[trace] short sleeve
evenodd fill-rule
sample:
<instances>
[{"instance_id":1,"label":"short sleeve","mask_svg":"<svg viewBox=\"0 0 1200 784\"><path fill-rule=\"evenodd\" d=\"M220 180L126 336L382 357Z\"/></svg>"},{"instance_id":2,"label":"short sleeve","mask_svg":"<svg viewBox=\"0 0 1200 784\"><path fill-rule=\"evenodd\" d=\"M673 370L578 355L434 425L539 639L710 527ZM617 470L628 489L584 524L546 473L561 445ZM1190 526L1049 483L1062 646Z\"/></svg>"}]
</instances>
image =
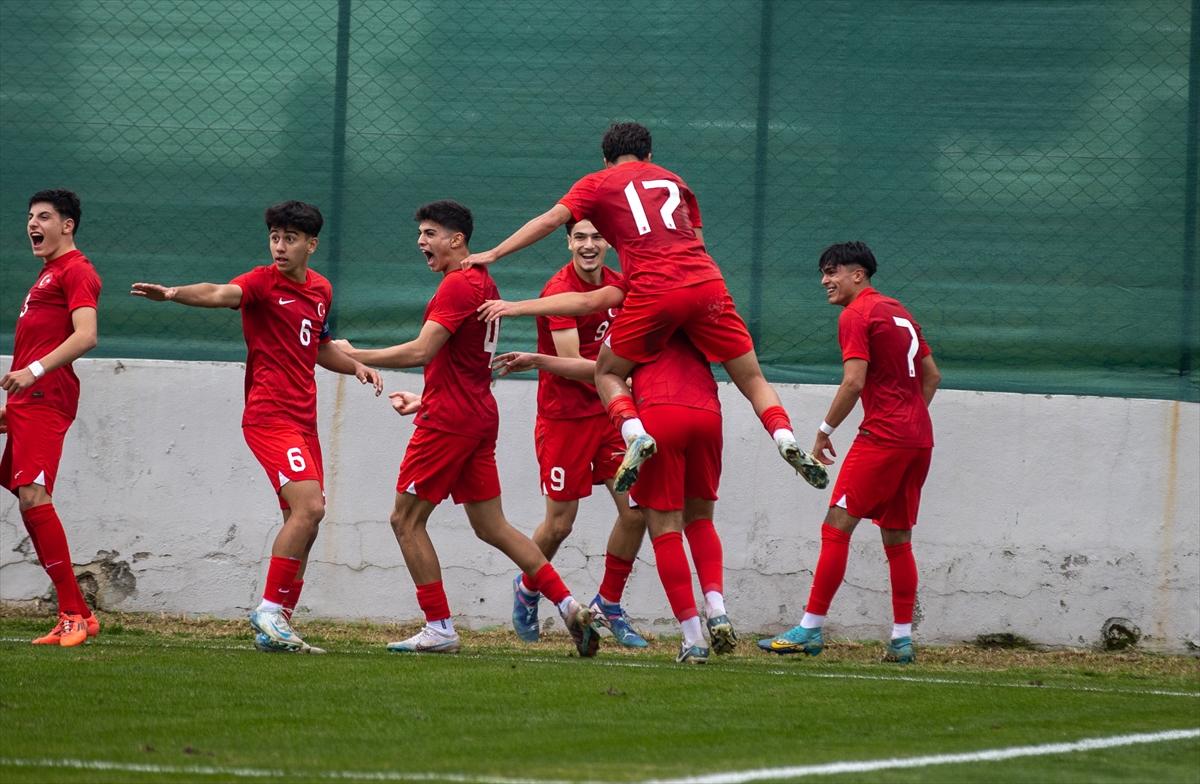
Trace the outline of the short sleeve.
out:
<instances>
[{"instance_id":1,"label":"short sleeve","mask_svg":"<svg viewBox=\"0 0 1200 784\"><path fill-rule=\"evenodd\" d=\"M433 298L426 319L434 321L448 329L453 335L467 318L475 317L477 308L482 303L483 299L463 273L452 273L444 278Z\"/></svg>"},{"instance_id":2,"label":"short sleeve","mask_svg":"<svg viewBox=\"0 0 1200 784\"><path fill-rule=\"evenodd\" d=\"M238 276L230 281L230 285L238 285L242 290L242 298L235 310L260 301L268 297L270 286L267 276L261 273L268 268L259 267Z\"/></svg>"},{"instance_id":3,"label":"short sleeve","mask_svg":"<svg viewBox=\"0 0 1200 784\"><path fill-rule=\"evenodd\" d=\"M559 331L569 329L578 329L578 321L576 317L572 316L549 316L546 317L549 330L554 331Z\"/></svg>"},{"instance_id":4,"label":"short sleeve","mask_svg":"<svg viewBox=\"0 0 1200 784\"><path fill-rule=\"evenodd\" d=\"M600 176L604 172L597 172L586 176L575 183L566 195L560 199L558 203L564 205L571 211L573 218L577 221L586 219L591 215L596 203Z\"/></svg>"},{"instance_id":5,"label":"short sleeve","mask_svg":"<svg viewBox=\"0 0 1200 784\"><path fill-rule=\"evenodd\" d=\"M690 223L693 228L702 228L702 220L698 202L693 192L684 185L684 200L688 210Z\"/></svg>"},{"instance_id":6,"label":"short sleeve","mask_svg":"<svg viewBox=\"0 0 1200 784\"><path fill-rule=\"evenodd\" d=\"M923 337L920 325L913 322L917 332L918 342L918 350L914 360L918 361L922 360L925 356L929 356L932 352Z\"/></svg>"},{"instance_id":7,"label":"short sleeve","mask_svg":"<svg viewBox=\"0 0 1200 784\"><path fill-rule=\"evenodd\" d=\"M331 331L329 319L327 317L323 322L323 323L319 339L319 345L322 345L331 341Z\"/></svg>"},{"instance_id":8,"label":"short sleeve","mask_svg":"<svg viewBox=\"0 0 1200 784\"><path fill-rule=\"evenodd\" d=\"M852 359L862 359L870 362L869 337L869 326L866 318L857 311L846 308L839 317L838 331L839 343L842 349L843 362Z\"/></svg>"},{"instance_id":9,"label":"short sleeve","mask_svg":"<svg viewBox=\"0 0 1200 784\"><path fill-rule=\"evenodd\" d=\"M98 300L101 290L101 279L91 264L80 262L69 267L64 272L62 279L62 286L69 312L84 307L98 308Z\"/></svg>"}]
</instances>

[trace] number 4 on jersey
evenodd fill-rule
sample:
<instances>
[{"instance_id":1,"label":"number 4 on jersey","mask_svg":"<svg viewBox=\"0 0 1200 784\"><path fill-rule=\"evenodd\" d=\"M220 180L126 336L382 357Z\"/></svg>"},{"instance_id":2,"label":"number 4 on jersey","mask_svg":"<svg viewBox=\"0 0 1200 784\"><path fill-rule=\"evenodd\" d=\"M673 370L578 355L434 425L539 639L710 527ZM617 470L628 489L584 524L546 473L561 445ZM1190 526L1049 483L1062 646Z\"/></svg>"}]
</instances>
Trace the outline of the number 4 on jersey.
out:
<instances>
[{"instance_id":1,"label":"number 4 on jersey","mask_svg":"<svg viewBox=\"0 0 1200 784\"><path fill-rule=\"evenodd\" d=\"M673 214L681 200L678 185L670 180L650 180L641 182L641 186L645 190L662 188L668 190L668 198L659 211L665 228L669 230L676 230ZM646 211L633 181L630 181L624 191L640 235L644 235L652 231Z\"/></svg>"}]
</instances>

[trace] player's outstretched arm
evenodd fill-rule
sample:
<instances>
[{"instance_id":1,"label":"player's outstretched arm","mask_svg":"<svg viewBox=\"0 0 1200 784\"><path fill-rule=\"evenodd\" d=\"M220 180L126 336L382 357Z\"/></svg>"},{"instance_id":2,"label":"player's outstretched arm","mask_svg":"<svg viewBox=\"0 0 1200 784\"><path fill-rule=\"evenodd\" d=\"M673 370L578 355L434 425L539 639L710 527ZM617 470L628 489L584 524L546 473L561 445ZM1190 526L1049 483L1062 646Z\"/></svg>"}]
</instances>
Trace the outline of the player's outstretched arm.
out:
<instances>
[{"instance_id":1,"label":"player's outstretched arm","mask_svg":"<svg viewBox=\"0 0 1200 784\"><path fill-rule=\"evenodd\" d=\"M317 364L330 371L347 375L353 375L363 384L373 384L377 398L381 394L383 386L380 374L375 370L349 357L338 348L331 341L320 345L317 354Z\"/></svg>"},{"instance_id":2,"label":"player's outstretched arm","mask_svg":"<svg viewBox=\"0 0 1200 784\"><path fill-rule=\"evenodd\" d=\"M389 368L405 368L422 367L428 364L451 336L451 332L438 322L430 320L425 322L418 337L413 341L383 349L357 349L345 340L331 341L334 345L349 357L366 365Z\"/></svg>"},{"instance_id":3,"label":"player's outstretched arm","mask_svg":"<svg viewBox=\"0 0 1200 784\"><path fill-rule=\"evenodd\" d=\"M834 428L841 424L854 408L864 387L869 363L862 359L853 358L844 361L844 376L824 420L824 424ZM819 429L811 454L825 465L832 465L836 452L831 442L830 435Z\"/></svg>"},{"instance_id":4,"label":"player's outstretched arm","mask_svg":"<svg viewBox=\"0 0 1200 784\"><path fill-rule=\"evenodd\" d=\"M501 300L487 300L477 309L479 313L478 320L489 321L508 316L580 316L620 306L624 301L625 293L621 288L614 286L606 286L596 290L587 292L566 292L541 298L512 302Z\"/></svg>"},{"instance_id":5,"label":"player's outstretched arm","mask_svg":"<svg viewBox=\"0 0 1200 784\"><path fill-rule=\"evenodd\" d=\"M41 366L43 375L74 362L98 344L97 311L92 307L79 307L71 312L73 332L55 348L37 361ZM11 394L16 394L32 386L40 376L35 376L32 369L28 366L23 368L11 370L0 379L0 387Z\"/></svg>"},{"instance_id":6,"label":"player's outstretched arm","mask_svg":"<svg viewBox=\"0 0 1200 784\"><path fill-rule=\"evenodd\" d=\"M593 383L595 373L595 361L581 358L571 358L524 352L512 352L496 356L493 361L493 369L499 370L499 376L536 369L548 372L574 380Z\"/></svg>"},{"instance_id":7,"label":"player's outstretched arm","mask_svg":"<svg viewBox=\"0 0 1200 784\"><path fill-rule=\"evenodd\" d=\"M407 391L398 391L389 394L389 399L394 410L402 416L406 416L416 413L419 409L422 399L420 395Z\"/></svg>"},{"instance_id":8,"label":"player's outstretched arm","mask_svg":"<svg viewBox=\"0 0 1200 784\"><path fill-rule=\"evenodd\" d=\"M529 246L548 236L571 219L572 215L569 209L561 204L556 204L551 210L529 221L516 232L493 249L476 254L471 254L462 261L462 268L466 269L476 265L488 265L505 256Z\"/></svg>"},{"instance_id":9,"label":"player's outstretched arm","mask_svg":"<svg viewBox=\"0 0 1200 784\"><path fill-rule=\"evenodd\" d=\"M156 302L170 301L190 306L212 308L236 308L241 304L242 290L240 286L233 284L200 283L179 287L165 287L157 284L137 282L132 284L130 293Z\"/></svg>"},{"instance_id":10,"label":"player's outstretched arm","mask_svg":"<svg viewBox=\"0 0 1200 784\"><path fill-rule=\"evenodd\" d=\"M926 355L921 362L923 394L927 407L931 404L933 397L940 384L942 377L931 355Z\"/></svg>"}]
</instances>

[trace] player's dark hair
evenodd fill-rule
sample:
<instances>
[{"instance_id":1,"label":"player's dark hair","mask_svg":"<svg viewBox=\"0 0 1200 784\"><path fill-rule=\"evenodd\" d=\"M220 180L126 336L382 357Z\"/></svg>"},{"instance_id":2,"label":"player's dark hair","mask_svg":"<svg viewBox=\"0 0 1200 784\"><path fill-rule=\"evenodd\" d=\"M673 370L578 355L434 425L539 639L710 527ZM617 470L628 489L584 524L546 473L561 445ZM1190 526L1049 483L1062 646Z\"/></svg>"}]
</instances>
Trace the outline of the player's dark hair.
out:
<instances>
[{"instance_id":1,"label":"player's dark hair","mask_svg":"<svg viewBox=\"0 0 1200 784\"><path fill-rule=\"evenodd\" d=\"M838 266L857 266L863 268L869 278L873 277L877 269L876 259L867 245L858 241L833 244L822 251L818 264L819 270L823 272Z\"/></svg>"},{"instance_id":2,"label":"player's dark hair","mask_svg":"<svg viewBox=\"0 0 1200 784\"><path fill-rule=\"evenodd\" d=\"M471 211L465 206L453 200L439 200L420 206L413 217L415 222L431 221L454 233L461 232L464 236L464 241L468 246L473 230L473 216Z\"/></svg>"},{"instance_id":3,"label":"player's dark hair","mask_svg":"<svg viewBox=\"0 0 1200 784\"><path fill-rule=\"evenodd\" d=\"M572 216L565 224L566 234L570 237L577 222Z\"/></svg>"},{"instance_id":4,"label":"player's dark hair","mask_svg":"<svg viewBox=\"0 0 1200 784\"><path fill-rule=\"evenodd\" d=\"M264 220L269 230L278 230L294 229L312 237L317 237L323 225L323 217L319 209L314 205L294 200L290 200L281 204L273 206L267 208L264 214Z\"/></svg>"},{"instance_id":5,"label":"player's dark hair","mask_svg":"<svg viewBox=\"0 0 1200 784\"><path fill-rule=\"evenodd\" d=\"M652 149L651 135L648 129L639 123L631 122L619 123L613 122L603 136L601 144L604 160L615 163L622 155L634 155L639 161L644 161L650 156Z\"/></svg>"},{"instance_id":6,"label":"player's dark hair","mask_svg":"<svg viewBox=\"0 0 1200 784\"><path fill-rule=\"evenodd\" d=\"M73 235L78 231L81 219L81 203L77 194L69 189L58 188L39 191L30 197L28 207L32 207L35 203L50 203L63 220L70 219L74 221Z\"/></svg>"}]
</instances>

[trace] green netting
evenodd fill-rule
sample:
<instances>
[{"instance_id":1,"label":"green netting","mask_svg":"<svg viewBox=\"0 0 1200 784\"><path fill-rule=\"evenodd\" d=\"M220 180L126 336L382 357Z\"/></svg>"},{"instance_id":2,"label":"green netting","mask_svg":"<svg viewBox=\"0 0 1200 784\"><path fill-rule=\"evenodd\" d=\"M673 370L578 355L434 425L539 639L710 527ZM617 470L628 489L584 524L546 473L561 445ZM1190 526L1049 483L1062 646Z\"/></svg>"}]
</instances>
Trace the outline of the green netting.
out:
<instances>
[{"instance_id":1,"label":"green netting","mask_svg":"<svg viewBox=\"0 0 1200 784\"><path fill-rule=\"evenodd\" d=\"M599 138L611 120L639 120L655 133L655 160L680 174L700 197L709 249L722 267L773 381L830 381L840 378L834 309L825 303L814 264L822 246L853 238L869 243L881 262L876 286L904 301L921 322L950 387L1200 400L1200 326L1196 296L1197 2L822 2L758 1L496 2L46 0L0 4L0 349L10 351L16 312L37 268L23 231L27 197L42 187L71 186L85 201L79 243L104 275L99 355L238 360L244 353L236 314L151 305L127 296L130 282L223 281L269 258L260 214L266 206L292 197L320 204L328 220L314 266L335 281L335 332L367 346L413 338L436 280L416 250L412 210L429 199L457 198L476 212L475 249L488 248L553 203L577 178L600 166ZM548 240L498 264L493 272L506 298L531 297L567 257L565 237ZM502 329L502 348L533 347L533 323L512 319Z\"/></svg>"}]
</instances>

